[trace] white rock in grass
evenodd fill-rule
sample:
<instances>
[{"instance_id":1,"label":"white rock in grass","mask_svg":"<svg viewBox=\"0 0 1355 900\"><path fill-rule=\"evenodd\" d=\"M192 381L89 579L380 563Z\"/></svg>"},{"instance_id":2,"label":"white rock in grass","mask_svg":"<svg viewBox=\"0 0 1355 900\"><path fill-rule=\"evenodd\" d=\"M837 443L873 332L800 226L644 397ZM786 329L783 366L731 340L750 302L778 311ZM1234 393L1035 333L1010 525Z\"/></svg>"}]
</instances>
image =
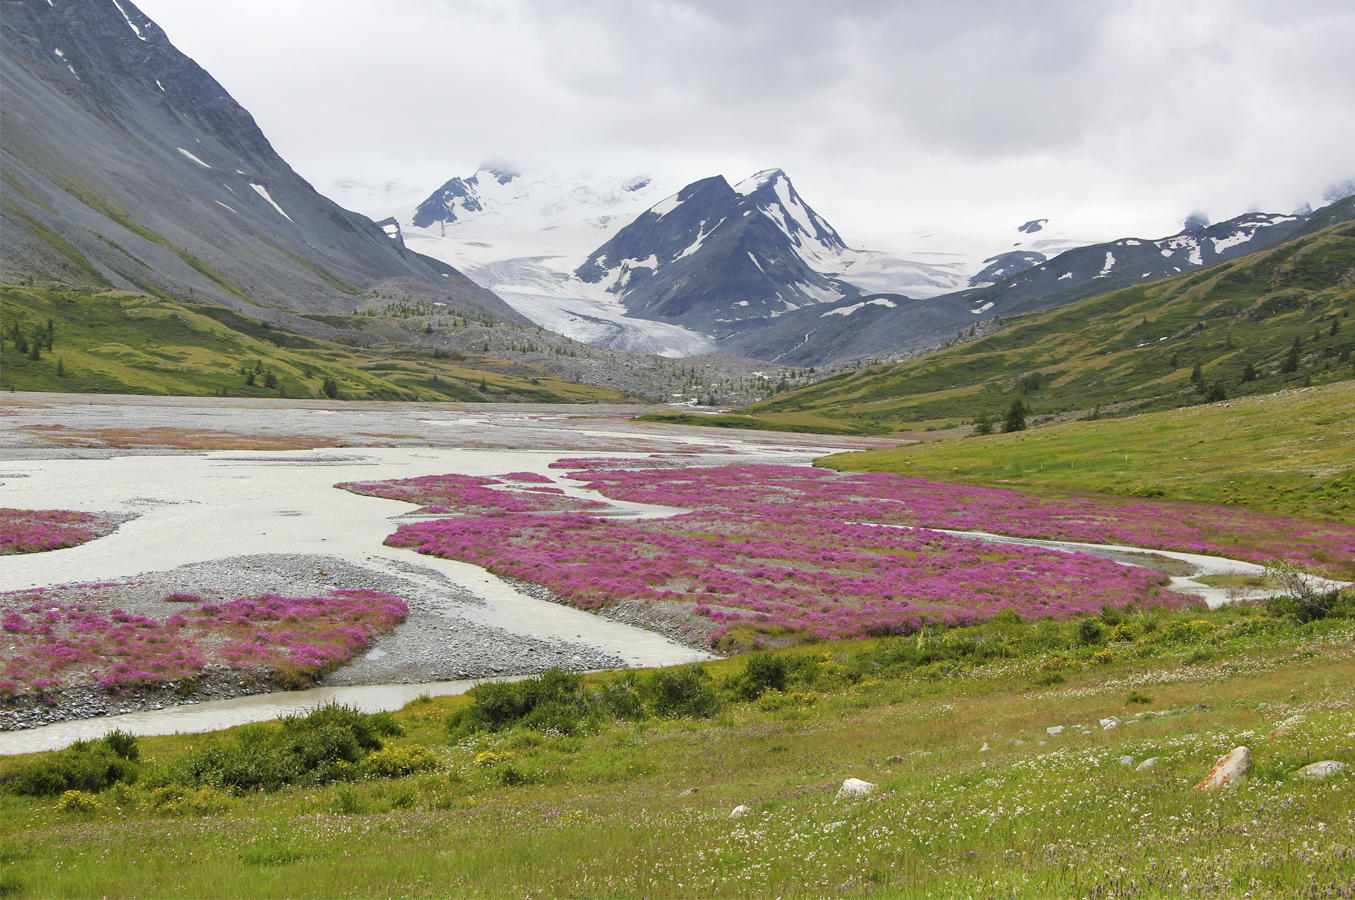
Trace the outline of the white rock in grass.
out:
<instances>
[{"instance_id":1,"label":"white rock in grass","mask_svg":"<svg viewBox=\"0 0 1355 900\"><path fill-rule=\"evenodd\" d=\"M751 812L751 808L745 805L737 805L731 812L729 818L734 819L742 818Z\"/></svg>"},{"instance_id":2,"label":"white rock in grass","mask_svg":"<svg viewBox=\"0 0 1355 900\"><path fill-rule=\"evenodd\" d=\"M1065 731L1065 726L1059 725L1051 726L1046 729L1047 734L1051 736L1056 736L1061 734Z\"/></svg>"},{"instance_id":3,"label":"white rock in grass","mask_svg":"<svg viewBox=\"0 0 1355 900\"><path fill-rule=\"evenodd\" d=\"M1324 760L1304 766L1295 773L1298 777L1317 780L1326 778L1338 774L1347 768L1347 763L1333 760Z\"/></svg>"},{"instance_id":4,"label":"white rock in grass","mask_svg":"<svg viewBox=\"0 0 1355 900\"><path fill-rule=\"evenodd\" d=\"M1239 746L1218 760L1210 773L1195 786L1195 790L1200 791L1220 790L1249 774L1253 765L1252 756L1248 747Z\"/></svg>"},{"instance_id":5,"label":"white rock in grass","mask_svg":"<svg viewBox=\"0 0 1355 900\"><path fill-rule=\"evenodd\" d=\"M1121 724L1121 720L1113 714L1112 716L1100 719L1099 723L1104 730L1108 730L1116 727Z\"/></svg>"},{"instance_id":6,"label":"white rock in grass","mask_svg":"<svg viewBox=\"0 0 1355 900\"><path fill-rule=\"evenodd\" d=\"M1270 732L1269 737L1278 737L1283 735L1290 731L1293 727L1305 721L1305 716L1301 714L1296 714L1287 718L1281 722Z\"/></svg>"},{"instance_id":7,"label":"white rock in grass","mask_svg":"<svg viewBox=\"0 0 1355 900\"><path fill-rule=\"evenodd\" d=\"M988 752L992 749L986 741L979 750L979 752Z\"/></svg>"},{"instance_id":8,"label":"white rock in grass","mask_svg":"<svg viewBox=\"0 0 1355 900\"><path fill-rule=\"evenodd\" d=\"M835 798L835 803L841 800L853 800L868 797L876 788L876 784L855 778L846 778L842 784Z\"/></svg>"},{"instance_id":9,"label":"white rock in grass","mask_svg":"<svg viewBox=\"0 0 1355 900\"><path fill-rule=\"evenodd\" d=\"M1118 759L1119 764L1127 767L1134 765L1134 757L1126 754Z\"/></svg>"},{"instance_id":10,"label":"white rock in grass","mask_svg":"<svg viewBox=\"0 0 1355 900\"><path fill-rule=\"evenodd\" d=\"M1154 767L1157 763L1159 759L1158 757L1150 757L1140 762L1136 767L1136 771L1145 771Z\"/></svg>"}]
</instances>

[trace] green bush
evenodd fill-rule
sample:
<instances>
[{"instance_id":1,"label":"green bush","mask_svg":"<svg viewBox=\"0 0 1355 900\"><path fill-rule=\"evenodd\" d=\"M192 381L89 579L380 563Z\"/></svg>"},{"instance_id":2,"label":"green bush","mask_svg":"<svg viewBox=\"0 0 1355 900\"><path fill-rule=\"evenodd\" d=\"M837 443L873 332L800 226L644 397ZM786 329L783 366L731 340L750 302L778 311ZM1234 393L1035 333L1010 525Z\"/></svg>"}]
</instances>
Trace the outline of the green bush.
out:
<instances>
[{"instance_id":1,"label":"green bush","mask_svg":"<svg viewBox=\"0 0 1355 900\"><path fill-rule=\"evenodd\" d=\"M116 783L134 781L138 774L135 739L119 731L94 741L78 740L65 750L12 762L0 775L0 788L10 793L34 796L56 795L69 791L99 792Z\"/></svg>"},{"instance_id":2,"label":"green bush","mask_svg":"<svg viewBox=\"0 0 1355 900\"><path fill-rule=\"evenodd\" d=\"M707 718L717 713L722 703L710 682L710 675L698 664L677 668L652 670L641 683L641 691L656 716L677 717L688 716L700 718Z\"/></svg>"},{"instance_id":3,"label":"green bush","mask_svg":"<svg viewBox=\"0 0 1355 900\"><path fill-rule=\"evenodd\" d=\"M242 727L230 740L210 745L179 762L167 775L168 782L190 785L205 785L234 790L261 789L271 791L293 783L322 784L345 779L355 773L354 766L369 753L382 747L381 736L400 733L400 727L389 714L366 715L348 707L328 703L305 715L284 717L277 725L259 724Z\"/></svg>"},{"instance_id":4,"label":"green bush","mask_svg":"<svg viewBox=\"0 0 1355 900\"><path fill-rule=\"evenodd\" d=\"M1074 630L1074 634L1077 644L1086 647L1100 645L1104 640L1104 634L1101 624L1095 618L1087 617L1078 620Z\"/></svg>"},{"instance_id":5,"label":"green bush","mask_svg":"<svg viewBox=\"0 0 1355 900\"><path fill-rule=\"evenodd\" d=\"M736 687L738 694L745 699L753 700L770 690L785 692L787 687L791 670L790 662L787 657L770 653L758 653L750 657Z\"/></svg>"},{"instance_id":6,"label":"green bush","mask_svg":"<svg viewBox=\"0 0 1355 900\"><path fill-rule=\"evenodd\" d=\"M467 693L473 702L470 706L453 714L447 726L454 733L489 731L496 732L520 724L541 730L550 729L571 733L582 728L589 715L589 704L584 694L581 675L553 668L531 678L514 682L492 682L479 685Z\"/></svg>"}]
</instances>

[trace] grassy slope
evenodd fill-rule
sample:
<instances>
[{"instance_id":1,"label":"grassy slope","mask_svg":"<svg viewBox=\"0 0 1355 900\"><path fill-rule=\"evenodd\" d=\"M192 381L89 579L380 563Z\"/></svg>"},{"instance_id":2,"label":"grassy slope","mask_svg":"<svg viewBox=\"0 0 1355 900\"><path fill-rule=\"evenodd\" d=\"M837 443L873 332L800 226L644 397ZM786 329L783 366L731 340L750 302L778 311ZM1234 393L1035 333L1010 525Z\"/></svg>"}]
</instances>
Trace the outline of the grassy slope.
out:
<instances>
[{"instance_id":1,"label":"grassy slope","mask_svg":"<svg viewBox=\"0 0 1355 900\"><path fill-rule=\"evenodd\" d=\"M1102 407L1108 412L1171 408L1202 402L1202 393L1190 376L1198 363L1202 384L1219 383L1230 396L1267 393L1313 381L1317 383L1351 377L1355 326L1348 314L1355 303L1355 225L1345 222L1239 259L1149 285L1117 291L1051 310L1015 318L998 334L903 363L850 372L747 408L750 415L784 422L805 416L850 425L863 431L965 422L984 412L999 420L1010 402L1019 397L1041 415ZM1299 370L1289 373L1278 372L1296 336L1301 341ZM1248 363L1258 371L1255 380L1241 381ZM1020 384L1038 375L1038 389Z\"/></svg>"},{"instance_id":2,"label":"grassy slope","mask_svg":"<svg viewBox=\"0 0 1355 900\"><path fill-rule=\"evenodd\" d=\"M1016 433L901 446L896 449L839 454L819 460L817 464L844 471L890 472L970 484L1010 486L1026 490L1081 491L1237 504L1253 509L1355 525L1355 383L1349 382L1119 419L1069 423Z\"/></svg>"},{"instance_id":3,"label":"grassy slope","mask_svg":"<svg viewBox=\"0 0 1355 900\"><path fill-rule=\"evenodd\" d=\"M996 896L1337 896L1355 886L1355 860L1345 826L1355 810L1350 771L1322 783L1294 778L1296 768L1319 759L1355 760L1348 687L1355 677L1355 631L1349 618L1297 625L1243 610L1174 613L1134 643L1110 643L1110 662L1095 661L1092 648L1060 649L971 666L934 664L808 695L776 695L730 707L715 720L616 724L584 738L517 730L449 742L442 722L465 698L418 701L396 715L407 729L397 746L435 748L442 768L413 776L233 797L213 793L171 802L154 811L109 791L96 813L57 813L53 800L0 796L0 884L16 896L823 896L827 895ZM1257 758L1253 777L1219 796L1190 790L1218 756L1243 743ZM203 742L203 737L142 738L142 757L153 765L177 758ZM833 804L833 793L845 776L875 781L881 791L867 803ZM804 648L828 674L862 645ZM1145 710L1175 710L1103 731L1098 717L1130 718ZM1146 772L1116 763L1123 755L1160 760ZM737 658L710 666L717 677L743 669ZM1272 729L1297 711L1306 719L1280 734ZM957 640L993 640L992 631L954 633ZM732 822L729 811L739 803L753 807L749 817ZM473 760L488 749L503 757L486 765ZM1052 724L1070 727L1056 739L1045 734Z\"/></svg>"},{"instance_id":4,"label":"grassy slope","mask_svg":"<svg viewBox=\"0 0 1355 900\"><path fill-rule=\"evenodd\" d=\"M266 323L225 309L125 292L62 291L25 287L0 287L0 316L5 329L0 389L193 395L319 397L324 379L333 378L344 398L425 400L571 402L624 400L616 391L563 381L542 370L539 376L506 375L493 370L505 364L488 356L453 360L407 350L395 355L310 339L271 329ZM52 352L43 351L36 362L16 350L7 331L16 321L27 336L43 330L50 319L56 335ZM278 380L278 389L265 389L262 373L250 387L241 368L270 370Z\"/></svg>"}]
</instances>

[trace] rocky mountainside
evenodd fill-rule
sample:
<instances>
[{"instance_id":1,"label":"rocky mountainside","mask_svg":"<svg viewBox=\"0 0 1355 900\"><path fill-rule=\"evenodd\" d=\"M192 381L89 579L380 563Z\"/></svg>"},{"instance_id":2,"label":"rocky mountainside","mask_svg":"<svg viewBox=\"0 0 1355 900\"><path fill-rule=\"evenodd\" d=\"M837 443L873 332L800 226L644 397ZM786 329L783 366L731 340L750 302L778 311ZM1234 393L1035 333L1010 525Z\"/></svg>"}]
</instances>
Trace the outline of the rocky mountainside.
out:
<instances>
[{"instance_id":1,"label":"rocky mountainside","mask_svg":"<svg viewBox=\"0 0 1355 900\"><path fill-rule=\"evenodd\" d=\"M738 329L744 322L770 319L792 310L859 295L857 287L815 269L813 262L839 254L846 247L836 231L803 202L781 169L760 172L732 188L721 175L699 180L650 208L590 255L575 273L584 283L604 285L635 316L674 323L721 337Z\"/></svg>"},{"instance_id":2,"label":"rocky mountainside","mask_svg":"<svg viewBox=\"0 0 1355 900\"><path fill-rule=\"evenodd\" d=\"M318 193L279 157L252 119L211 76L173 46L161 30L128 0L65 0L59 3L4 0L0 26L0 70L4 85L0 116L4 186L0 281L121 289L207 300L283 324L296 320L290 313L352 313L373 293L436 303L486 319L527 322L507 305L445 263L411 252L363 216L344 210Z\"/></svg>"},{"instance_id":3,"label":"rocky mountainside","mask_svg":"<svg viewBox=\"0 0 1355 900\"><path fill-rule=\"evenodd\" d=\"M972 279L975 283L995 277L994 283L922 300L890 294L866 295L821 308L797 311L729 337L723 349L785 364L806 366L867 357L897 355L937 345L986 322L1006 316L1058 306L1115 289L1143 284L1231 259L1281 242L1302 230L1310 216L1249 213L1230 220L1153 240L1130 238L1071 249L1043 262L1037 252L1015 251L993 259L990 267Z\"/></svg>"}]
</instances>

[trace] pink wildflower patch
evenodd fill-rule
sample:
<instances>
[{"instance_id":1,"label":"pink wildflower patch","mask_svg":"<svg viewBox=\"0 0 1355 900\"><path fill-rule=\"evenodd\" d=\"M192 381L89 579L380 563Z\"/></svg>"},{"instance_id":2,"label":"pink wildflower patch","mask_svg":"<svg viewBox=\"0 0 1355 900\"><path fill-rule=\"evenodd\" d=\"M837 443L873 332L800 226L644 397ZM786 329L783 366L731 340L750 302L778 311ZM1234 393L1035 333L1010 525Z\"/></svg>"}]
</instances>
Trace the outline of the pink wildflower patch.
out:
<instances>
[{"instance_id":1,"label":"pink wildflower patch","mask_svg":"<svg viewBox=\"0 0 1355 900\"><path fill-rule=\"evenodd\" d=\"M492 487L504 484L500 479L456 474L445 474L384 481L339 483L336 487L355 493L418 504L427 512L540 512L573 511L602 508L607 504L596 501L568 497L561 491L546 491L530 488L519 490ZM514 478L520 482L528 479Z\"/></svg>"},{"instance_id":2,"label":"pink wildflower patch","mask_svg":"<svg viewBox=\"0 0 1355 900\"><path fill-rule=\"evenodd\" d=\"M31 510L8 508L0 508L0 555L40 552L73 547L106 535L116 529L118 523L95 514L68 510Z\"/></svg>"},{"instance_id":3,"label":"pink wildflower patch","mask_svg":"<svg viewBox=\"0 0 1355 900\"><path fill-rule=\"evenodd\" d=\"M32 590L0 596L0 694L19 694L55 686L98 685L108 689L145 688L194 678L212 665L263 675L287 686L302 686L367 649L376 635L403 621L408 608L398 596L363 590L335 590L322 597L294 598L266 595L187 609L162 621L103 606L93 601L55 602Z\"/></svg>"},{"instance_id":4,"label":"pink wildflower patch","mask_svg":"<svg viewBox=\"0 0 1355 900\"><path fill-rule=\"evenodd\" d=\"M712 509L759 514L768 510L797 511L816 518L909 525L960 531L981 531L1017 537L1113 544L1232 557L1263 563L1282 557L1309 568L1355 575L1355 527L1304 521L1227 506L1167 501L1121 501L1104 497L1042 497L1011 490L962 486L891 474L837 474L825 470L791 466L753 465L634 470L599 460L568 476L613 499L692 509Z\"/></svg>"},{"instance_id":5,"label":"pink wildflower patch","mask_svg":"<svg viewBox=\"0 0 1355 900\"><path fill-rule=\"evenodd\" d=\"M623 600L690 602L694 614L719 623L711 639L715 646L738 646L749 633L791 641L909 633L928 623L967 623L984 620L1008 608L1027 618L1060 618L1131 603L1183 606L1188 599L1162 589L1163 576L1146 569L1122 566L1093 557L1012 545L994 545L924 530L883 527L807 517L792 510L771 508L752 513L699 512L666 519L622 522L583 515L468 517L403 525L386 543L476 564L503 575L545 585L563 600L585 609L600 609Z\"/></svg>"}]
</instances>

